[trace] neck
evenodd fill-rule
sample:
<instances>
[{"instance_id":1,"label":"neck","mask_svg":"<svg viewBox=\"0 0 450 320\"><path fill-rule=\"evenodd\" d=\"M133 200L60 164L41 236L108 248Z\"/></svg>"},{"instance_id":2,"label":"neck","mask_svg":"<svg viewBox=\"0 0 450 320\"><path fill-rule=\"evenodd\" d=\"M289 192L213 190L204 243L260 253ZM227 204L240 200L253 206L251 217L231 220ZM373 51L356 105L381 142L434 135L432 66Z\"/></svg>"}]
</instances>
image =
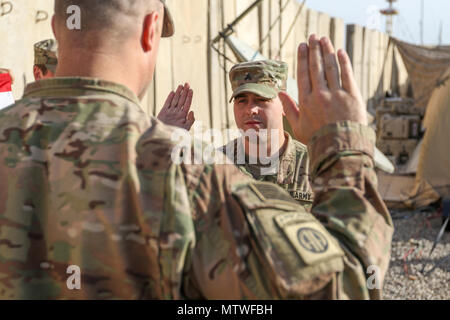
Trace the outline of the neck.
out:
<instances>
[{"instance_id":1,"label":"neck","mask_svg":"<svg viewBox=\"0 0 450 320\"><path fill-rule=\"evenodd\" d=\"M134 92L138 97L141 93L143 80L141 74L140 69L134 58L135 55L132 50L126 50L126 44L119 52L114 52L105 50L93 49L75 48L71 47L70 50L64 50L64 48L60 48L59 55L59 61L56 73L56 77L85 77L96 78L120 84L125 86Z\"/></svg>"},{"instance_id":2,"label":"neck","mask_svg":"<svg viewBox=\"0 0 450 320\"><path fill-rule=\"evenodd\" d=\"M260 142L259 139L256 149L250 145L249 139L245 138L245 152L247 157L252 156L250 153L257 152L257 159L261 159L273 157L278 151L278 156L281 156L284 152L286 148L287 141L288 141L286 137L283 129L281 129L278 134L278 143L273 146L278 148L272 148L272 137L269 135L267 143ZM266 149L268 150L260 150L260 148Z\"/></svg>"}]
</instances>

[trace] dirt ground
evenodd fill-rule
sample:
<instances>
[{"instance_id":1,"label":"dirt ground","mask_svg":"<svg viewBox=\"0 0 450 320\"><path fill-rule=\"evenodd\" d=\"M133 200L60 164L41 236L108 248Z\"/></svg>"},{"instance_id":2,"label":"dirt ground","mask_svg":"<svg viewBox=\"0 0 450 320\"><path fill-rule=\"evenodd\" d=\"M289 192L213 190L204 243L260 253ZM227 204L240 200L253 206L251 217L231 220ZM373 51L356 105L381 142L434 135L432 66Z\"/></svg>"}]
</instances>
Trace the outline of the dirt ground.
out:
<instances>
[{"instance_id":1,"label":"dirt ground","mask_svg":"<svg viewBox=\"0 0 450 320\"><path fill-rule=\"evenodd\" d=\"M392 245L390 266L384 283L384 299L391 300L450 300L450 232L446 232L434 251L431 257L429 257L430 251L442 225L442 215L435 209L430 207L421 210L411 211L401 211L391 210L391 214L395 228L394 236ZM421 272L425 263L426 265L424 273Z\"/></svg>"}]
</instances>

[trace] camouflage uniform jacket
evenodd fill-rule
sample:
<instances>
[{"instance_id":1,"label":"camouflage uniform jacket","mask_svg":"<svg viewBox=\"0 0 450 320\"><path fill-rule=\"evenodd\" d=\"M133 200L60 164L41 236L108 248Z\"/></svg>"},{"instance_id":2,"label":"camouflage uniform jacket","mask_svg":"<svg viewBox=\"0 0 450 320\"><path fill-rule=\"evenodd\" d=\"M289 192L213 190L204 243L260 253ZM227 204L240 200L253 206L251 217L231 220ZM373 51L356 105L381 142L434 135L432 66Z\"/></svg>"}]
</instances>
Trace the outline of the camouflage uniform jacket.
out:
<instances>
[{"instance_id":1,"label":"camouflage uniform jacket","mask_svg":"<svg viewBox=\"0 0 450 320\"><path fill-rule=\"evenodd\" d=\"M277 184L284 189L296 200L307 209L310 210L313 202L313 193L309 178L309 160L307 147L298 141L293 139L288 133L285 133L287 141L285 150L280 156L276 172L269 174L261 174L261 168L259 165L249 164L247 160L245 164L238 164L238 152L235 152L239 145L243 146L238 139L232 141L227 145L222 147L221 151L226 153L230 145L234 149L232 153L233 159L233 163L237 165L242 172L259 181L270 182Z\"/></svg>"},{"instance_id":2,"label":"camouflage uniform jacket","mask_svg":"<svg viewBox=\"0 0 450 320\"><path fill-rule=\"evenodd\" d=\"M279 187L271 183L257 182L244 175L233 165L177 165L172 161L177 145L170 136L173 130L143 112L135 95L125 87L104 81L82 78L63 78L39 81L27 87L24 99L0 113L0 299L323 299L359 299L380 298L381 290L366 287L367 269L371 264L379 267L378 278L382 284L388 266L393 224L379 194L373 165L374 133L371 129L351 122L339 123L320 129L309 145L315 201L311 215ZM81 287L76 288L78 274Z\"/></svg>"}]
</instances>

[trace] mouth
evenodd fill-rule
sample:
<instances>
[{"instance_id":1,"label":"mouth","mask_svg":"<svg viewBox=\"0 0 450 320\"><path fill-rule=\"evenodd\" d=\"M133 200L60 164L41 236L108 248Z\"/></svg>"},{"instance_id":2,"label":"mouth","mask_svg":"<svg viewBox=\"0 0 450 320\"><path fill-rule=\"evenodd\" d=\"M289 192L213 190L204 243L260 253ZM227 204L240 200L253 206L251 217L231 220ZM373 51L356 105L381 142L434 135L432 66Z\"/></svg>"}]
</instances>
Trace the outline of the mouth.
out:
<instances>
[{"instance_id":1,"label":"mouth","mask_svg":"<svg viewBox=\"0 0 450 320\"><path fill-rule=\"evenodd\" d=\"M248 121L244 123L247 125L259 125L263 123L259 121L251 120L253 121Z\"/></svg>"}]
</instances>

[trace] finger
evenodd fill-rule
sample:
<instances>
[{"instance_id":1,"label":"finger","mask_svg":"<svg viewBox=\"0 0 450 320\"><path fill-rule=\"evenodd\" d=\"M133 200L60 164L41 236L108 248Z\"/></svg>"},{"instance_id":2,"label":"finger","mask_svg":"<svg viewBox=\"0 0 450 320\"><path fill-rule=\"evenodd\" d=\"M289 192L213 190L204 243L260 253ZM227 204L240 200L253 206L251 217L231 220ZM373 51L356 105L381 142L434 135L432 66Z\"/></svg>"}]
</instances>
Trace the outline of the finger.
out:
<instances>
[{"instance_id":1,"label":"finger","mask_svg":"<svg viewBox=\"0 0 450 320\"><path fill-rule=\"evenodd\" d=\"M301 43L298 49L298 54L297 81L299 92L299 102L302 102L311 92L311 83L309 73L309 51L307 43Z\"/></svg>"},{"instance_id":2,"label":"finger","mask_svg":"<svg viewBox=\"0 0 450 320\"><path fill-rule=\"evenodd\" d=\"M344 90L355 96L359 94L359 90L356 83L353 70L350 59L347 53L343 50L339 50L338 53L339 65L340 63L341 70L342 86Z\"/></svg>"},{"instance_id":3,"label":"finger","mask_svg":"<svg viewBox=\"0 0 450 320\"><path fill-rule=\"evenodd\" d=\"M171 107L173 108L177 107L180 97L181 94L183 89L183 86L180 85L177 89L177 90L174 97L172 101Z\"/></svg>"},{"instance_id":4,"label":"finger","mask_svg":"<svg viewBox=\"0 0 450 320\"><path fill-rule=\"evenodd\" d=\"M190 89L187 96L186 100L183 106L183 112L186 114L188 114L192 104L193 96L193 91L194 90Z\"/></svg>"},{"instance_id":5,"label":"finger","mask_svg":"<svg viewBox=\"0 0 450 320\"><path fill-rule=\"evenodd\" d=\"M195 116L193 111L190 111L186 119L186 124L185 128L189 131L193 125L195 121Z\"/></svg>"},{"instance_id":6,"label":"finger","mask_svg":"<svg viewBox=\"0 0 450 320\"><path fill-rule=\"evenodd\" d=\"M190 89L188 84L186 83L184 87L178 104L180 108L181 111L183 108L189 93Z\"/></svg>"},{"instance_id":7,"label":"finger","mask_svg":"<svg viewBox=\"0 0 450 320\"><path fill-rule=\"evenodd\" d=\"M167 98L162 110L166 110L166 109L170 108L172 101L175 95L176 94L172 91Z\"/></svg>"},{"instance_id":8,"label":"finger","mask_svg":"<svg viewBox=\"0 0 450 320\"><path fill-rule=\"evenodd\" d=\"M330 40L324 37L321 40L322 53L323 55L325 66L325 73L328 84L328 87L332 90L337 90L341 88L339 76L339 69L337 60L334 48Z\"/></svg>"},{"instance_id":9,"label":"finger","mask_svg":"<svg viewBox=\"0 0 450 320\"><path fill-rule=\"evenodd\" d=\"M312 87L314 91L315 90L326 89L327 87L324 71L324 63L322 55L320 43L316 35L312 35L309 40L309 69Z\"/></svg>"},{"instance_id":10,"label":"finger","mask_svg":"<svg viewBox=\"0 0 450 320\"><path fill-rule=\"evenodd\" d=\"M279 99L281 100L283 107L284 112L286 115L288 121L294 129L296 127L298 119L300 115L300 112L298 107L294 100L285 92L280 92L279 95Z\"/></svg>"}]
</instances>

